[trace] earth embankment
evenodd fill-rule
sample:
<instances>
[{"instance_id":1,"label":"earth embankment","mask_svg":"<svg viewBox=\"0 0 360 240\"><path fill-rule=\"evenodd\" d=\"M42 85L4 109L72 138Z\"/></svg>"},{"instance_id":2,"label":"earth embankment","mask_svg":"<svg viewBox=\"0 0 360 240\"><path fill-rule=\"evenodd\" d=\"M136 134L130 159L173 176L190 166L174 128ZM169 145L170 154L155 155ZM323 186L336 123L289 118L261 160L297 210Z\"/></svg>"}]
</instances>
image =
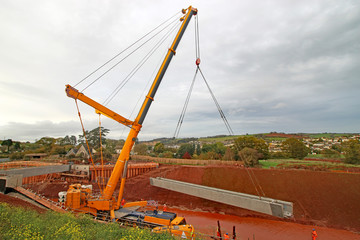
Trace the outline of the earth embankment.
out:
<instances>
[{"instance_id":1,"label":"earth embankment","mask_svg":"<svg viewBox=\"0 0 360 240\"><path fill-rule=\"evenodd\" d=\"M176 206L188 209L229 214L240 216L248 216L266 218L274 218L262 214L199 198L150 186L149 177L161 177L244 193L258 195L264 193L266 197L293 202L294 206L294 219L288 220L303 223L315 224L321 226L333 227L356 231L360 231L360 206L358 202L360 198L360 174L325 172L320 172L301 170L246 169L241 167L221 166L178 166L162 165L159 169L140 176L135 177L128 180L125 187L125 198L129 200L152 199L172 206Z\"/></svg>"}]
</instances>

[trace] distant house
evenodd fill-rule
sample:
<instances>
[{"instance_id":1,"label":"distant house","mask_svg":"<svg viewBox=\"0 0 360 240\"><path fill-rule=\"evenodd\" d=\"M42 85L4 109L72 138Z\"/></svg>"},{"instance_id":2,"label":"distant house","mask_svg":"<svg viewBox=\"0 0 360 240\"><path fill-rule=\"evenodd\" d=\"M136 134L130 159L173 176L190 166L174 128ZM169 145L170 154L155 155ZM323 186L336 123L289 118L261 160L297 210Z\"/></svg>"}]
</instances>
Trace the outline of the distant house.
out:
<instances>
[{"instance_id":1,"label":"distant house","mask_svg":"<svg viewBox=\"0 0 360 240\"><path fill-rule=\"evenodd\" d=\"M40 160L49 155L46 153L32 153L30 154L25 154L24 158L26 159L33 160Z\"/></svg>"},{"instance_id":2,"label":"distant house","mask_svg":"<svg viewBox=\"0 0 360 240\"><path fill-rule=\"evenodd\" d=\"M78 149L76 148L71 149L65 156L66 157L77 157L87 159L89 158L89 154L83 145L80 145L80 147ZM97 152L94 150L92 150L92 153Z\"/></svg>"},{"instance_id":3,"label":"distant house","mask_svg":"<svg viewBox=\"0 0 360 240\"><path fill-rule=\"evenodd\" d=\"M116 146L115 150L116 154L120 154L122 150L123 146Z\"/></svg>"}]
</instances>

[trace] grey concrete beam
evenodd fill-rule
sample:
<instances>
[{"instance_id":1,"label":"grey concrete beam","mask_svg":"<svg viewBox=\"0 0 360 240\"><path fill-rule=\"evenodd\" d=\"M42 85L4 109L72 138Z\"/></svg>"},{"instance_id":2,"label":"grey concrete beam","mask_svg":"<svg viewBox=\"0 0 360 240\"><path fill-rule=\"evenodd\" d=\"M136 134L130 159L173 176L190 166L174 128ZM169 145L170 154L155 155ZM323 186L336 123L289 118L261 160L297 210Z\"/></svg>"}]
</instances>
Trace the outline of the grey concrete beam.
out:
<instances>
[{"instance_id":1,"label":"grey concrete beam","mask_svg":"<svg viewBox=\"0 0 360 240\"><path fill-rule=\"evenodd\" d=\"M268 198L247 194L230 191L221 189L198 185L174 180L162 178L156 177L158 178L150 178L150 184L154 186L159 187L178 192L214 201L258 212L282 218L287 217L293 217L293 203L269 198Z\"/></svg>"},{"instance_id":2,"label":"grey concrete beam","mask_svg":"<svg viewBox=\"0 0 360 240\"><path fill-rule=\"evenodd\" d=\"M4 170L0 170L0 175L5 175L9 176L12 175L23 175L23 177L28 177L41 175L54 173L61 172L65 172L70 171L70 165L48 165L50 166L38 167L20 168L16 169Z\"/></svg>"},{"instance_id":3,"label":"grey concrete beam","mask_svg":"<svg viewBox=\"0 0 360 240\"><path fill-rule=\"evenodd\" d=\"M7 188L15 188L19 186L22 186L22 181L23 177L20 173L19 175L1 176L0 177L0 192L5 193Z\"/></svg>"}]
</instances>

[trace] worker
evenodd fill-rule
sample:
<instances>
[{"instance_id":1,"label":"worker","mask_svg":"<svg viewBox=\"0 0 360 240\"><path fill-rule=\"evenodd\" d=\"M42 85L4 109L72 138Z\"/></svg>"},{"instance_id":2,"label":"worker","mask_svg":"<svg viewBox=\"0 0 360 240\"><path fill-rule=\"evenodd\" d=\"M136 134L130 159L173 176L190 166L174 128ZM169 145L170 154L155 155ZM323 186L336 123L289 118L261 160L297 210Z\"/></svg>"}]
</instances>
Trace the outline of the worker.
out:
<instances>
[{"instance_id":1,"label":"worker","mask_svg":"<svg viewBox=\"0 0 360 240\"><path fill-rule=\"evenodd\" d=\"M121 206L122 208L125 204L125 199L123 198L121 202Z\"/></svg>"},{"instance_id":2,"label":"worker","mask_svg":"<svg viewBox=\"0 0 360 240\"><path fill-rule=\"evenodd\" d=\"M230 238L229 234L227 233L225 233L224 236L224 240L229 240Z\"/></svg>"},{"instance_id":3,"label":"worker","mask_svg":"<svg viewBox=\"0 0 360 240\"><path fill-rule=\"evenodd\" d=\"M163 206L163 211L165 212L167 209L167 207L165 203Z\"/></svg>"},{"instance_id":4,"label":"worker","mask_svg":"<svg viewBox=\"0 0 360 240\"><path fill-rule=\"evenodd\" d=\"M158 213L158 205L156 203L156 209L155 207L154 214L157 215Z\"/></svg>"},{"instance_id":5,"label":"worker","mask_svg":"<svg viewBox=\"0 0 360 240\"><path fill-rule=\"evenodd\" d=\"M316 229L312 229L312 240L316 240L317 236L317 234L315 230Z\"/></svg>"}]
</instances>

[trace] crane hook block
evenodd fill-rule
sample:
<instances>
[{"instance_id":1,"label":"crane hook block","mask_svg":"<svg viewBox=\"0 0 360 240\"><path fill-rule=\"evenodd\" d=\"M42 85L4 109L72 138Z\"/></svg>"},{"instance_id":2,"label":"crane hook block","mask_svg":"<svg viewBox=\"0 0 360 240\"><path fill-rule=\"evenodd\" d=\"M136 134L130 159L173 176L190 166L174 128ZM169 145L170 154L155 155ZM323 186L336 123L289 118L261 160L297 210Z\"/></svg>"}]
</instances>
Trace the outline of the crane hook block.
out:
<instances>
[{"instance_id":1,"label":"crane hook block","mask_svg":"<svg viewBox=\"0 0 360 240\"><path fill-rule=\"evenodd\" d=\"M185 14L187 9L182 9L182 13Z\"/></svg>"},{"instance_id":2,"label":"crane hook block","mask_svg":"<svg viewBox=\"0 0 360 240\"><path fill-rule=\"evenodd\" d=\"M200 58L197 58L196 61L196 65L199 65L200 63Z\"/></svg>"}]
</instances>

